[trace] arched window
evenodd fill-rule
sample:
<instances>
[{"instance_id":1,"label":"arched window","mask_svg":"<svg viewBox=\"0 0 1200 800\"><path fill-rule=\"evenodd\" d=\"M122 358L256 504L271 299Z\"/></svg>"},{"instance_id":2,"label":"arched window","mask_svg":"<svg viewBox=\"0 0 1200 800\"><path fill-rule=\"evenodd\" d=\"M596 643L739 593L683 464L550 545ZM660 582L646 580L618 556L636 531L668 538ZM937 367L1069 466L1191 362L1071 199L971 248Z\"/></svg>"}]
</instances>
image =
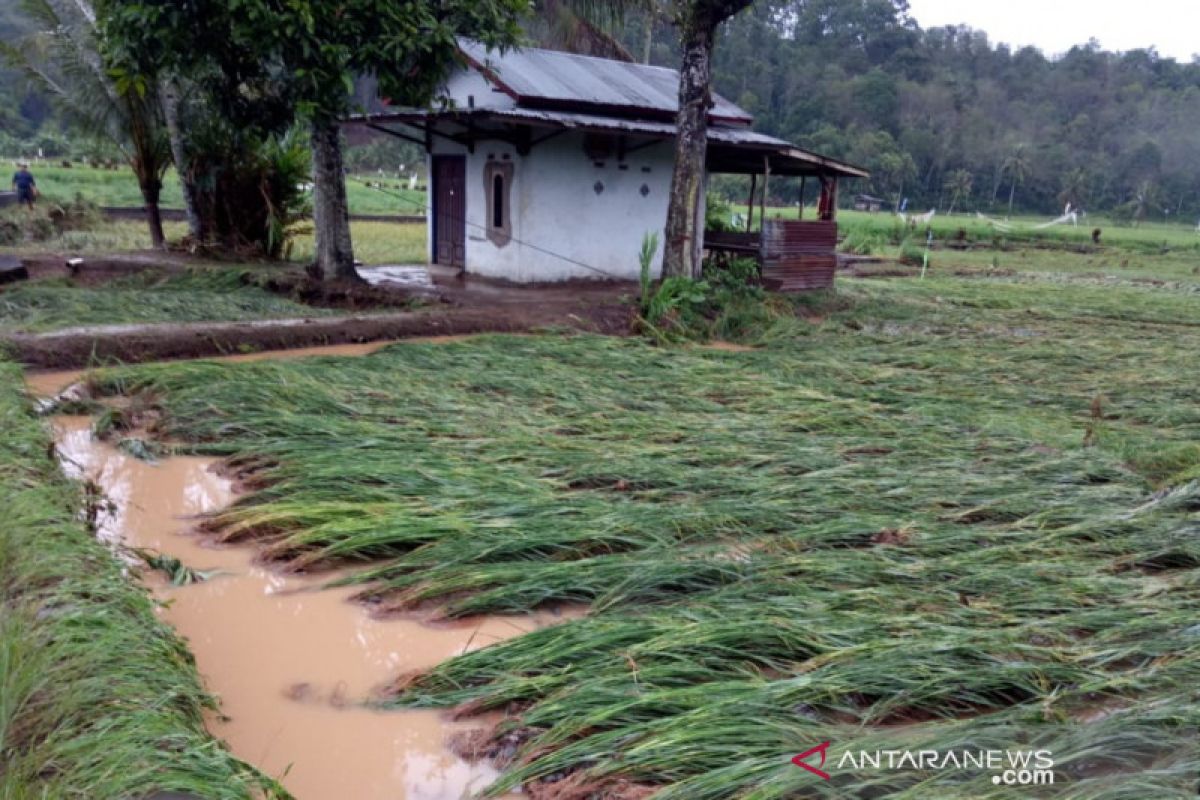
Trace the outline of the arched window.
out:
<instances>
[{"instance_id":1,"label":"arched window","mask_svg":"<svg viewBox=\"0 0 1200 800\"><path fill-rule=\"evenodd\" d=\"M500 172L496 172L493 176L492 181L492 217L491 224L493 228L500 229L504 227L504 207L505 203L504 182L504 177Z\"/></svg>"},{"instance_id":2,"label":"arched window","mask_svg":"<svg viewBox=\"0 0 1200 800\"><path fill-rule=\"evenodd\" d=\"M486 235L488 240L498 247L505 247L511 240L513 231L511 194L513 187L514 163L508 160L489 159L485 164L483 177L486 212Z\"/></svg>"}]
</instances>

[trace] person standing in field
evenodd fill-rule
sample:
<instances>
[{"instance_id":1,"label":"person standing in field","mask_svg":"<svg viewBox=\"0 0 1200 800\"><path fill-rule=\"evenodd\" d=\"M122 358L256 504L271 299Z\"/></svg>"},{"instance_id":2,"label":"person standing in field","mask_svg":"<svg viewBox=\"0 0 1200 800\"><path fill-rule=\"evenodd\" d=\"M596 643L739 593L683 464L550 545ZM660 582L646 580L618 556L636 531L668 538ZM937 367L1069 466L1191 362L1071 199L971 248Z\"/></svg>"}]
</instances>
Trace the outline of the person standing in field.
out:
<instances>
[{"instance_id":1,"label":"person standing in field","mask_svg":"<svg viewBox=\"0 0 1200 800\"><path fill-rule=\"evenodd\" d=\"M13 189L17 194L18 203L32 209L38 193L36 181L30 172L26 163L19 163L17 172L13 175L12 182Z\"/></svg>"}]
</instances>

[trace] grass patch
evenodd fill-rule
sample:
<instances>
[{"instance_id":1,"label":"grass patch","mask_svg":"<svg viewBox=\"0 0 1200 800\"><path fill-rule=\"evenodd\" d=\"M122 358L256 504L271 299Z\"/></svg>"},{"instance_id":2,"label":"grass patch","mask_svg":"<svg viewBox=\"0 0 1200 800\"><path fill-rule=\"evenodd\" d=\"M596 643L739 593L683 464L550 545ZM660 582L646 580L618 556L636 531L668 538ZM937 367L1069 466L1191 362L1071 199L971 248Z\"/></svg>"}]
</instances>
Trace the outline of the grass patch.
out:
<instances>
[{"instance_id":1,"label":"grass patch","mask_svg":"<svg viewBox=\"0 0 1200 800\"><path fill-rule=\"evenodd\" d=\"M0 528L0 797L22 800L37 798L141 798L159 791L187 792L200 797L228 800L285 796L206 735L201 714L214 703L202 690L186 646L156 617L151 599L128 580L121 566L78 520L81 491L63 478L48 453L50 439L23 394L18 366L0 362L0 497L5 509L5 523Z\"/></svg>"},{"instance_id":2,"label":"grass patch","mask_svg":"<svg viewBox=\"0 0 1200 800\"><path fill-rule=\"evenodd\" d=\"M112 170L77 164L69 168L47 164L37 164L32 169L42 194L61 197L73 197L78 193L100 206L140 207L145 204L132 171L124 165ZM366 214L422 215L426 196L424 192L409 191L392 178L383 181L386 193L365 184L381 180L376 176L353 176L347 180L347 197L351 213ZM174 169L169 169L164 176L160 203L163 208L183 209L182 190Z\"/></svg>"},{"instance_id":3,"label":"grass patch","mask_svg":"<svg viewBox=\"0 0 1200 800\"><path fill-rule=\"evenodd\" d=\"M851 252L885 254L897 247L907 238L913 237L923 243L926 229L931 229L938 245L951 242L981 246L985 249L1011 250L1026 247L1046 248L1059 251L1087 250L1092 247L1092 230L1100 227L1102 248L1153 255L1174 251L1195 253L1200 250L1200 233L1190 224L1147 222L1137 226L1116 223L1107 216L1100 215L1080 220L1079 226L1063 225L1039 229L1050 217L1017 216L1011 219L1011 230L1002 230L973 215L937 215L930 223L909 227L893 214L838 210L838 224ZM796 219L796 209L767 208L767 218ZM747 206L734 204L731 209L745 216ZM815 209L806 208L805 219L815 219ZM761 221L756 208L753 228L758 229ZM1002 221L1003 213L990 215Z\"/></svg>"},{"instance_id":4,"label":"grass patch","mask_svg":"<svg viewBox=\"0 0 1200 800\"><path fill-rule=\"evenodd\" d=\"M1200 484L1193 473L1200 421L1192 376L1200 373L1200 333L1193 296L1165 287L946 277L917 280L844 280L836 296L819 299L822 320L756 351L735 353L590 337L485 337L448 345L398 344L365 358L245 364L189 363L104 371L94 381L100 393L148 393L166 411L160 434L235 461L260 489L214 520L228 537L263 537L270 556L300 566L347 561L373 565L357 577L365 595L396 608L435 607L447 617L587 601L593 615L454 659L403 684L396 703L508 709L522 745L503 785L569 779L596 792L626 781L662 787L662 798L906 797L997 798L1016 796L976 772L839 771L828 785L788 763L791 756L827 739L842 750L1043 747L1054 752L1056 786L1022 789L1022 797L1133 798L1191 796L1200 764L1200 629L1200 539L1196 537Z\"/></svg>"},{"instance_id":5,"label":"grass patch","mask_svg":"<svg viewBox=\"0 0 1200 800\"><path fill-rule=\"evenodd\" d=\"M254 272L244 269L212 268L167 275L149 272L91 287L79 286L66 281L45 281L17 284L0 291L0 331L44 332L77 326L166 322L232 321L330 315L336 312L302 304L254 285Z\"/></svg>"},{"instance_id":6,"label":"grass patch","mask_svg":"<svg viewBox=\"0 0 1200 800\"><path fill-rule=\"evenodd\" d=\"M425 264L428 260L425 224L400 224L381 222L351 222L351 229L355 258L366 264ZM297 237L293 242L292 262L308 263L315 257L315 244L311 232Z\"/></svg>"}]
</instances>

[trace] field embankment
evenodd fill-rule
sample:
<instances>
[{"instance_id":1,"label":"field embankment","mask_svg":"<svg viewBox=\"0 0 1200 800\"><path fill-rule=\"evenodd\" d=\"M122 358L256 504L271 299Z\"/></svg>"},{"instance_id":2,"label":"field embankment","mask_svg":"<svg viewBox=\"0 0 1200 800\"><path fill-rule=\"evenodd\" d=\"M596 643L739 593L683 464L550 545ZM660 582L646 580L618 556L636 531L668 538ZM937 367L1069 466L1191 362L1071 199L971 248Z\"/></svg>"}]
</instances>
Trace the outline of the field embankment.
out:
<instances>
[{"instance_id":1,"label":"field embankment","mask_svg":"<svg viewBox=\"0 0 1200 800\"><path fill-rule=\"evenodd\" d=\"M246 766L232 757L204 731L202 714L213 702L203 691L186 647L156 616L149 595L131 582L114 556L94 538L81 516L89 501L81 487L65 480L54 459L47 430L24 395L20 369L0 360L0 499L6 518L0 529L0 797L13 800L53 797L110 798L147 798L161 792L224 800L283 796Z\"/></svg>"}]
</instances>

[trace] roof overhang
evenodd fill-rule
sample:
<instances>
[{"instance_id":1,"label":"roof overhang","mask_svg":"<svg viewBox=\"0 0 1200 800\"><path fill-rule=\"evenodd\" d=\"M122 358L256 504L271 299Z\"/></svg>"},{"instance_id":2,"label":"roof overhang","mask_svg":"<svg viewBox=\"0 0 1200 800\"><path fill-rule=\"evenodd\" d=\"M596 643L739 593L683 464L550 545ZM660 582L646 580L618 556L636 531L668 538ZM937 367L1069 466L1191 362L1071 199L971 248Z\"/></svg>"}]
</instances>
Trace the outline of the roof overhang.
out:
<instances>
[{"instance_id":1,"label":"roof overhang","mask_svg":"<svg viewBox=\"0 0 1200 800\"><path fill-rule=\"evenodd\" d=\"M457 123L467 129L481 132L481 125L521 126L546 129L571 130L634 136L666 141L676 137L676 126L670 122L630 119L543 109L486 107L437 111L395 108L351 117L348 122L378 126L397 123L422 129L439 122ZM741 126L710 125L708 129L708 146L707 169L713 173L736 174L760 174L766 169L776 175L866 178L870 173L859 167L804 150L786 141L762 134Z\"/></svg>"}]
</instances>

